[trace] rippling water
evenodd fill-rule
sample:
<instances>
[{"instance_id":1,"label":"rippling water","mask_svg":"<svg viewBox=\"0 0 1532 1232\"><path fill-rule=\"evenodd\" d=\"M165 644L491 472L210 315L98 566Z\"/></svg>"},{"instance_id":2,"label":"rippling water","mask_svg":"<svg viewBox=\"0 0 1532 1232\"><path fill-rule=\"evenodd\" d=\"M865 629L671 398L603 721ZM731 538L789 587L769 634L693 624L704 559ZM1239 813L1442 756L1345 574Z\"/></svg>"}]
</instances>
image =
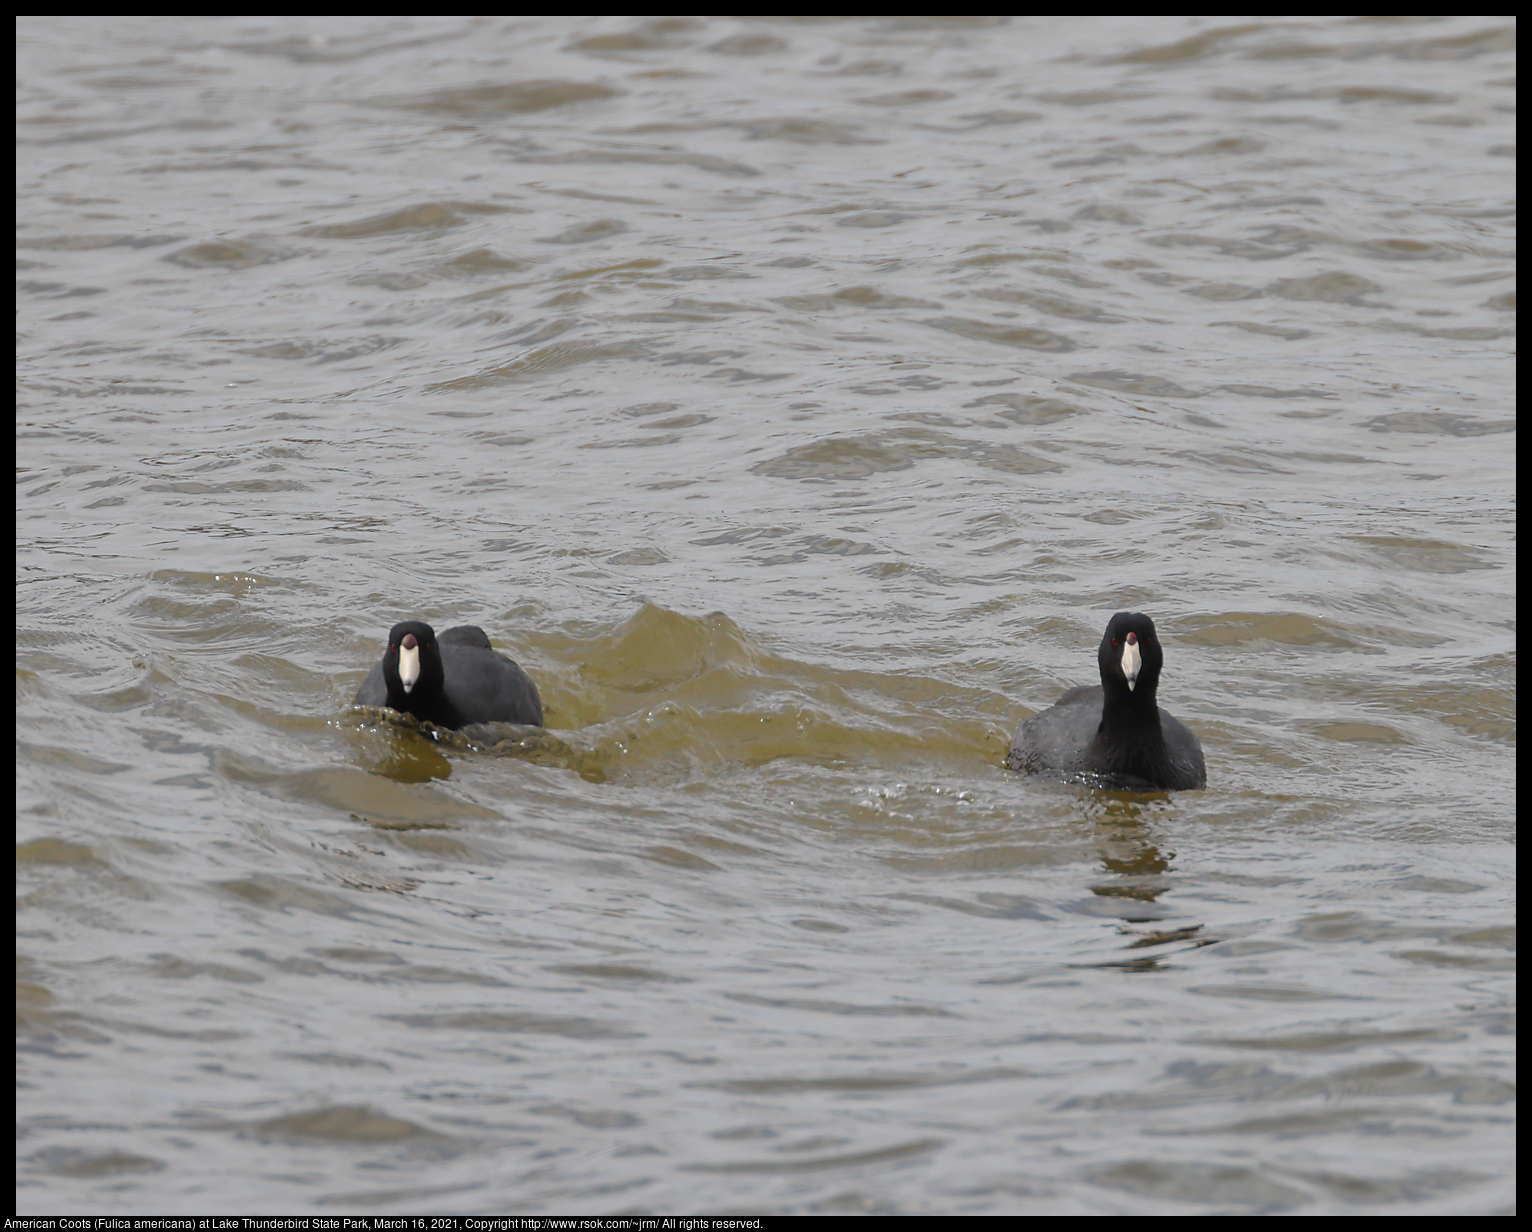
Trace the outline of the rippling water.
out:
<instances>
[{"instance_id":1,"label":"rippling water","mask_svg":"<svg viewBox=\"0 0 1532 1232\"><path fill-rule=\"evenodd\" d=\"M1502 1213L1514 1208L1514 26L1498 18L1300 19L108 18L23 17L18 24L18 1208L24 1213ZM1209 789L1139 796L1017 778L1001 766L1010 731L1093 671L1106 617L1125 608L1154 615L1167 650L1160 700L1202 736ZM391 624L477 622L540 683L549 727L441 733L347 705Z\"/></svg>"}]
</instances>

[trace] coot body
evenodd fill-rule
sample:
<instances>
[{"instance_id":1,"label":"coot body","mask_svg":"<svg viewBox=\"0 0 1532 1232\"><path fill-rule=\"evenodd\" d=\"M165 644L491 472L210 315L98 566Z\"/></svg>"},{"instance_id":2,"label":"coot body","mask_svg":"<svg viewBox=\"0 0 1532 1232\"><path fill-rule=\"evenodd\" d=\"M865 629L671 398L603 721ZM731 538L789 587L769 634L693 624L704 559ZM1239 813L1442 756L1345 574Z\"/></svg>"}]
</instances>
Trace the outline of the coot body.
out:
<instances>
[{"instance_id":1,"label":"coot body","mask_svg":"<svg viewBox=\"0 0 1532 1232\"><path fill-rule=\"evenodd\" d=\"M477 626L456 626L437 636L430 625L411 620L392 627L383 659L372 668L356 694L354 704L391 708L451 730L473 723L506 722L541 726L543 719L542 704L535 684L513 660L493 650L486 634Z\"/></svg>"},{"instance_id":2,"label":"coot body","mask_svg":"<svg viewBox=\"0 0 1532 1232\"><path fill-rule=\"evenodd\" d=\"M1123 612L1112 616L1097 653L1102 685L1078 687L1067 691L1054 706L1023 722L1016 731L1007 759L1009 768L1026 773L1097 776L1107 785L1130 789L1198 789L1206 787L1206 768L1200 742L1191 730L1157 705L1156 695L1164 653L1149 616Z\"/></svg>"}]
</instances>

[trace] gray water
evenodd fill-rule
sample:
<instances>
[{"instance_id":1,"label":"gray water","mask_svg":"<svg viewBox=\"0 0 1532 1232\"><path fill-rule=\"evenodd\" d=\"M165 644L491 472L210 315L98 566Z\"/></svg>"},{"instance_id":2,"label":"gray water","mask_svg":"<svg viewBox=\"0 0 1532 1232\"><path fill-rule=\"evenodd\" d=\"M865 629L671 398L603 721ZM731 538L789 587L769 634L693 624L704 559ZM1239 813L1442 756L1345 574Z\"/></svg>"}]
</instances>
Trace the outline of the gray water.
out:
<instances>
[{"instance_id":1,"label":"gray water","mask_svg":"<svg viewBox=\"0 0 1532 1232\"><path fill-rule=\"evenodd\" d=\"M18 24L18 1207L22 1213L1098 1213L1489 1214L1514 1206L1514 26L1500 18L1263 19L103 18L23 17ZM1201 735L1207 790L1136 795L1015 777L1002 764L1014 725L1095 674L1095 645L1114 610L1152 614L1167 650L1159 701ZM479 624L539 682L549 728L436 733L348 703L394 621Z\"/></svg>"}]
</instances>

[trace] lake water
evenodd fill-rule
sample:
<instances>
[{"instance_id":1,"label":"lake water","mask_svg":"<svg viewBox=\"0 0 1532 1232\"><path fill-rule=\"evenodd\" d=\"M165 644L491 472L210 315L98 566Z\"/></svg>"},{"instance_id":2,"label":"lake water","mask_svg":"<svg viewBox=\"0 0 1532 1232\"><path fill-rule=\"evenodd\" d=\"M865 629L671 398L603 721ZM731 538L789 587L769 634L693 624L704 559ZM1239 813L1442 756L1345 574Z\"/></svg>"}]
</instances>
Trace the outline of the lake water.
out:
<instances>
[{"instance_id":1,"label":"lake water","mask_svg":"<svg viewBox=\"0 0 1532 1232\"><path fill-rule=\"evenodd\" d=\"M162 18L107 15L18 20L18 1209L22 1214L1495 1214L1514 1209L1514 24L1502 18ZM1134 796L1015 776L1002 763L1015 724L1096 675L1095 646L1115 610L1153 615L1167 650L1159 700L1202 737L1208 789ZM433 733L348 704L393 622L477 623L540 684L549 728Z\"/></svg>"}]
</instances>

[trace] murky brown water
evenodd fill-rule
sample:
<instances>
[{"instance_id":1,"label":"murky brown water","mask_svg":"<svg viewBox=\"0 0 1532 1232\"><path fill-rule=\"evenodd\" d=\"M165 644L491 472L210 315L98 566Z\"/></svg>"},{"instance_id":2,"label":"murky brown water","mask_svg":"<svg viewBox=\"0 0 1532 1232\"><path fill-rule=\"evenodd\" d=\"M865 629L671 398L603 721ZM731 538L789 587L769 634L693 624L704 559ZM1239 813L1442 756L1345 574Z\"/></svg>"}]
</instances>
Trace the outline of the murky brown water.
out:
<instances>
[{"instance_id":1,"label":"murky brown water","mask_svg":"<svg viewBox=\"0 0 1532 1232\"><path fill-rule=\"evenodd\" d=\"M22 1213L1502 1213L1514 1204L1514 27L1495 19L195 19L23 17L19 28L18 1207ZM1152 613L1167 647L1161 701L1202 736L1208 790L1141 797L1017 779L1000 764L1015 723L1094 675L1094 645L1114 610ZM549 730L433 737L346 705L394 621L478 622L539 681Z\"/></svg>"}]
</instances>

